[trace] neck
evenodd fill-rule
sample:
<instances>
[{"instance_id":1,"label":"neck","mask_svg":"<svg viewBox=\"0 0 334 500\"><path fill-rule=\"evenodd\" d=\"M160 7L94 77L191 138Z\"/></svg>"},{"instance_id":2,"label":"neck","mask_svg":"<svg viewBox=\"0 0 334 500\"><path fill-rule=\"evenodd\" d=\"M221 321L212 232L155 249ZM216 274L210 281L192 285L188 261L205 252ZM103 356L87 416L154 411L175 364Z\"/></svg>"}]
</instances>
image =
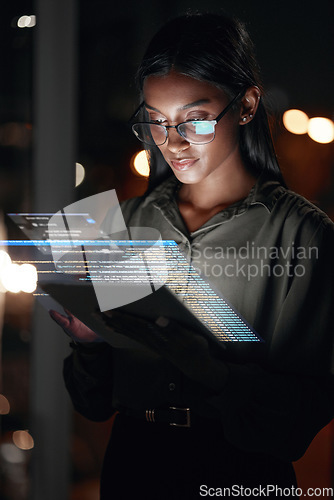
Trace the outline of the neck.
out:
<instances>
[{"instance_id":1,"label":"neck","mask_svg":"<svg viewBox=\"0 0 334 500\"><path fill-rule=\"evenodd\" d=\"M218 206L222 209L246 197L257 179L244 168L243 164L240 168L234 168L233 175L229 172L225 172L217 177L211 178L207 178L200 183L192 184L183 184L180 189L178 199L180 204L185 203L202 210L210 210Z\"/></svg>"}]
</instances>

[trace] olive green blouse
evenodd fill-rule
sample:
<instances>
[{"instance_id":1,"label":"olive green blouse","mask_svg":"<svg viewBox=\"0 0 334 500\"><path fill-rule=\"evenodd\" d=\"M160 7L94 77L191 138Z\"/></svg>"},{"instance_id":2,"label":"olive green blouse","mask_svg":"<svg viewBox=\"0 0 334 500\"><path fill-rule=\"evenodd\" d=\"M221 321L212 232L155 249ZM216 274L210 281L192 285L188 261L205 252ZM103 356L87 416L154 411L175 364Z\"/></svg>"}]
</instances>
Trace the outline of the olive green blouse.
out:
<instances>
[{"instance_id":1,"label":"olive green blouse","mask_svg":"<svg viewBox=\"0 0 334 500\"><path fill-rule=\"evenodd\" d=\"M254 328L265 342L227 342L220 355L230 371L223 392L210 395L205 387L188 379L170 363L155 354L134 349L115 349L106 343L77 349L65 361L64 371L65 381L76 409L88 418L102 420L109 418L115 410L178 407L190 407L195 414L221 421L227 441L244 450L265 453L293 461L302 455L317 432L334 417L332 356L333 352L333 259L334 225L324 213L302 197L288 190L277 182L261 175L247 197L215 215L196 231L189 233L182 219L176 202L179 183L173 175L145 197L128 200L122 204L123 215L128 227L156 227L164 240L174 240L198 273L210 282Z\"/></svg>"}]
</instances>

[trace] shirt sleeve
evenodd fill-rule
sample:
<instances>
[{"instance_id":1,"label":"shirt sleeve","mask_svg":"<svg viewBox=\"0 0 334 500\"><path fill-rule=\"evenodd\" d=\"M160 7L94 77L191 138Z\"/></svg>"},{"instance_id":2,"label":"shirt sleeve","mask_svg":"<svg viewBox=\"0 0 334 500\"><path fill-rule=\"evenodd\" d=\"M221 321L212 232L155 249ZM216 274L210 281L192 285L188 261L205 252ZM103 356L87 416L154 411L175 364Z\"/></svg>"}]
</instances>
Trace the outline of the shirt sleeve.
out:
<instances>
[{"instance_id":1,"label":"shirt sleeve","mask_svg":"<svg viewBox=\"0 0 334 500\"><path fill-rule=\"evenodd\" d=\"M97 421L103 421L109 419L116 411L112 406L113 374L113 348L106 342L95 344L79 344L68 357L64 360L63 373L64 380L75 410L90 420ZM117 205L109 210L101 224L100 229L101 233L107 235L124 230L123 209L132 211L132 206L138 203L138 198L133 198L122 203L122 212Z\"/></svg>"},{"instance_id":2,"label":"shirt sleeve","mask_svg":"<svg viewBox=\"0 0 334 500\"><path fill-rule=\"evenodd\" d=\"M302 261L305 271L302 276L295 276L282 304L271 340L268 358L265 364L248 363L240 364L228 363L229 373L226 385L221 393L209 398L210 403L220 412L227 440L241 449L268 453L292 461L299 459L304 453L314 437L334 416L334 400L333 396L334 382L332 362L333 350L333 306L334 302L333 281L333 224L328 223L318 227L309 245L317 244L318 252L315 258Z\"/></svg>"},{"instance_id":3,"label":"shirt sleeve","mask_svg":"<svg viewBox=\"0 0 334 500\"><path fill-rule=\"evenodd\" d=\"M71 398L75 410L88 419L95 421L103 421L108 419L116 412L112 407L112 391L113 387L112 366L112 347L108 344L104 342L102 343L79 346L74 349L70 356L65 359L64 364L63 373L65 384Z\"/></svg>"}]
</instances>

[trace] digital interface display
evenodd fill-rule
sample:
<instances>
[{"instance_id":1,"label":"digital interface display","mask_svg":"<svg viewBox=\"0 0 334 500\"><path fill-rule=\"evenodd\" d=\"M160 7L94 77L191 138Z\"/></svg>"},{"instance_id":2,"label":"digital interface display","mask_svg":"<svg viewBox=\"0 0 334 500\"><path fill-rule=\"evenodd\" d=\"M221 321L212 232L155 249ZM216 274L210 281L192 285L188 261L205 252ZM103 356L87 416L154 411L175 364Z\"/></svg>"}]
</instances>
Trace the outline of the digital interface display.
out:
<instances>
[{"instance_id":1,"label":"digital interface display","mask_svg":"<svg viewBox=\"0 0 334 500\"><path fill-rule=\"evenodd\" d=\"M239 341L258 342L262 340L251 327L218 291L214 290L208 281L202 278L181 252L177 244L171 240L109 240L15 240L4 242L7 246L44 247L49 250L43 252L42 258L35 257L28 261L36 266L38 274L38 282L69 282L73 280L84 283L91 282L94 286L97 297L101 296L103 301L107 297L106 290L112 296L120 297L124 302L124 296L130 302L152 293L164 285L205 325L219 341ZM102 308L99 301L101 310L113 309L107 304ZM51 249L53 258L48 258Z\"/></svg>"}]
</instances>

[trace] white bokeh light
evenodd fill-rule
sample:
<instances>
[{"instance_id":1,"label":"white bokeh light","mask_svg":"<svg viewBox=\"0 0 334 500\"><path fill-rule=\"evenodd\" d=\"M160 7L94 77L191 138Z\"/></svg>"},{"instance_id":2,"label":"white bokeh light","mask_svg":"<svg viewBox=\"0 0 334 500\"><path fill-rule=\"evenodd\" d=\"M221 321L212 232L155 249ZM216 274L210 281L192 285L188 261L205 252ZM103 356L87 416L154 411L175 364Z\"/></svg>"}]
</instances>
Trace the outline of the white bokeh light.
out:
<instances>
[{"instance_id":1,"label":"white bokeh light","mask_svg":"<svg viewBox=\"0 0 334 500\"><path fill-rule=\"evenodd\" d=\"M34 265L28 264L19 265L11 262L10 258L8 255L9 260L0 252L0 289L3 291L8 291L14 293L18 293L22 291L26 293L31 293L36 290L37 284L37 271Z\"/></svg>"},{"instance_id":2,"label":"white bokeh light","mask_svg":"<svg viewBox=\"0 0 334 500\"><path fill-rule=\"evenodd\" d=\"M324 144L331 143L334 139L334 125L333 121L327 118L321 117L314 117L309 120L308 129L308 135L315 141Z\"/></svg>"},{"instance_id":3,"label":"white bokeh light","mask_svg":"<svg viewBox=\"0 0 334 500\"><path fill-rule=\"evenodd\" d=\"M137 174L144 177L148 177L149 175L150 170L149 163L147 157L146 151L142 150L134 156L132 163L134 169Z\"/></svg>"},{"instance_id":4,"label":"white bokeh light","mask_svg":"<svg viewBox=\"0 0 334 500\"><path fill-rule=\"evenodd\" d=\"M32 437L27 430L22 430L18 431L15 431L12 438L14 443L16 447L22 450L28 450L33 448L34 446L34 441Z\"/></svg>"},{"instance_id":5,"label":"white bokeh light","mask_svg":"<svg viewBox=\"0 0 334 500\"><path fill-rule=\"evenodd\" d=\"M29 264L22 264L20 267L20 285L21 291L25 292L26 293L31 293L36 290L37 284L37 271L35 267L33 265Z\"/></svg>"},{"instance_id":6,"label":"white bokeh light","mask_svg":"<svg viewBox=\"0 0 334 500\"><path fill-rule=\"evenodd\" d=\"M0 394L0 415L5 415L9 413L10 411L10 405L8 399L2 394Z\"/></svg>"},{"instance_id":7,"label":"white bokeh light","mask_svg":"<svg viewBox=\"0 0 334 500\"><path fill-rule=\"evenodd\" d=\"M76 187L81 184L85 177L85 170L82 164L78 163L76 163L76 180L75 185Z\"/></svg>"},{"instance_id":8,"label":"white bokeh light","mask_svg":"<svg viewBox=\"0 0 334 500\"><path fill-rule=\"evenodd\" d=\"M24 463L25 460L25 456L23 451L15 446L14 443L4 443L0 445L0 452L1 460L10 464L19 464Z\"/></svg>"},{"instance_id":9,"label":"white bokeh light","mask_svg":"<svg viewBox=\"0 0 334 500\"><path fill-rule=\"evenodd\" d=\"M11 259L7 252L3 250L0 250L0 276L2 271L2 270L6 268L7 266L11 264Z\"/></svg>"},{"instance_id":10,"label":"white bokeh light","mask_svg":"<svg viewBox=\"0 0 334 500\"><path fill-rule=\"evenodd\" d=\"M7 290L3 284L2 279L3 274L6 268L10 265L11 265L11 259L7 252L3 250L0 250L0 294L1 292L3 293L7 291Z\"/></svg>"},{"instance_id":11,"label":"white bokeh light","mask_svg":"<svg viewBox=\"0 0 334 500\"><path fill-rule=\"evenodd\" d=\"M36 24L36 16L34 15L24 15L20 17L17 22L17 26L20 28L31 28L35 26Z\"/></svg>"},{"instance_id":12,"label":"white bokeh light","mask_svg":"<svg viewBox=\"0 0 334 500\"><path fill-rule=\"evenodd\" d=\"M18 264L12 263L10 265L6 266L7 267L3 270L1 278L2 278L2 283L6 290L12 292L12 293L16 293L20 292L21 289L20 284L20 267Z\"/></svg>"},{"instance_id":13,"label":"white bokeh light","mask_svg":"<svg viewBox=\"0 0 334 500\"><path fill-rule=\"evenodd\" d=\"M289 109L284 113L283 118L283 123L286 129L290 132L298 135L307 133L308 129L308 125L309 119L308 115L304 112L300 110L296 109Z\"/></svg>"}]
</instances>

